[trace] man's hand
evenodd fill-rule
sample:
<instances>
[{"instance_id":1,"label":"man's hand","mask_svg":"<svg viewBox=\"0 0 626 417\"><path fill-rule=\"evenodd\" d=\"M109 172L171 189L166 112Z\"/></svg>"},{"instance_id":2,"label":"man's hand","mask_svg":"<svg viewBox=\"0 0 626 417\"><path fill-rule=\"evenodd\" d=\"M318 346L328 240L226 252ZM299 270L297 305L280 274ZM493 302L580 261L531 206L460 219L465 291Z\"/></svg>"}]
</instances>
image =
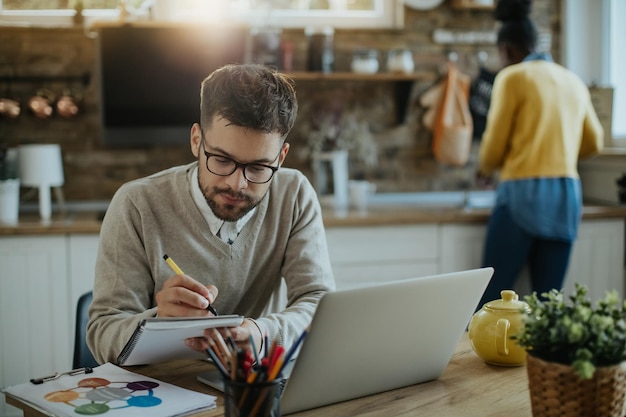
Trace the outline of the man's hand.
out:
<instances>
[{"instance_id":1,"label":"man's hand","mask_svg":"<svg viewBox=\"0 0 626 417\"><path fill-rule=\"evenodd\" d=\"M187 275L175 275L164 283L163 287L156 295L158 317L187 317L208 316L212 315L207 310L209 303L213 303L219 293L217 287L210 285L205 286Z\"/></svg>"},{"instance_id":2,"label":"man's hand","mask_svg":"<svg viewBox=\"0 0 626 417\"><path fill-rule=\"evenodd\" d=\"M210 340L215 341L219 347L221 343L220 339L225 340L232 338L239 350L250 350L251 352L259 354L262 347L263 336L260 330L254 322L250 319L245 319L241 325L236 327L222 328L217 329L213 328L204 330L205 338L190 338L185 341L186 345L192 349L203 353L209 346ZM250 340L251 335L254 341L254 350L252 347Z\"/></svg>"}]
</instances>

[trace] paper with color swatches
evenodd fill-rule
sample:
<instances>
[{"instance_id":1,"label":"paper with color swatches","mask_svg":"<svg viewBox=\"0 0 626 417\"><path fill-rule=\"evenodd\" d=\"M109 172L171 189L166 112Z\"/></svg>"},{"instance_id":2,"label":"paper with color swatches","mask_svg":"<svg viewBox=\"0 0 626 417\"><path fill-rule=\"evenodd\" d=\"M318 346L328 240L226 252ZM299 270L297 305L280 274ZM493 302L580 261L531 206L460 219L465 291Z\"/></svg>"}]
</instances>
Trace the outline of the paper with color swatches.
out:
<instances>
[{"instance_id":1,"label":"paper with color swatches","mask_svg":"<svg viewBox=\"0 0 626 417\"><path fill-rule=\"evenodd\" d=\"M200 393L182 388L162 381L125 370L110 363L93 368L92 374L64 375L56 379L39 384L27 383L8 387L4 391L40 409L57 416L74 417L78 415L101 415L107 417L161 417L185 415L193 411L215 408L217 397Z\"/></svg>"}]
</instances>

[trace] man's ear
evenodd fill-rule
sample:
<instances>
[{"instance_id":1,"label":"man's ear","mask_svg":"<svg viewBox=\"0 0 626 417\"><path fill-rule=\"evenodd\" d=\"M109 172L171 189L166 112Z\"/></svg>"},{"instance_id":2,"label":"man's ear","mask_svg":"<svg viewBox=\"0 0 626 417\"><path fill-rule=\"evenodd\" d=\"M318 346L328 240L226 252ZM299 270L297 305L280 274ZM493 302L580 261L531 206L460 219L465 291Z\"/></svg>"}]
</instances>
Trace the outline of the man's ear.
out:
<instances>
[{"instance_id":1,"label":"man's ear","mask_svg":"<svg viewBox=\"0 0 626 417\"><path fill-rule=\"evenodd\" d=\"M202 138L202 134L200 125L198 123L194 123L191 128L190 135L190 145L193 155L197 158L199 157L200 149Z\"/></svg>"},{"instance_id":2,"label":"man's ear","mask_svg":"<svg viewBox=\"0 0 626 417\"><path fill-rule=\"evenodd\" d=\"M279 159L279 166L283 166L282 165L288 153L290 148L290 144L286 142L284 143L283 143Z\"/></svg>"}]
</instances>

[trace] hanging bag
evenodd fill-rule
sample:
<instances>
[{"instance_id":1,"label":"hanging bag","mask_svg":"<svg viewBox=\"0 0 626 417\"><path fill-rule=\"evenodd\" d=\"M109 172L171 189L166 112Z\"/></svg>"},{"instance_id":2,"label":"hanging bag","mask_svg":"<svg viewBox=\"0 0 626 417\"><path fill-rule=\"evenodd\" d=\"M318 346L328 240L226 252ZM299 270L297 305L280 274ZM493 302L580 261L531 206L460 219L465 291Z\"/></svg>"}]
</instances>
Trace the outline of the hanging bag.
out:
<instances>
[{"instance_id":1,"label":"hanging bag","mask_svg":"<svg viewBox=\"0 0 626 417\"><path fill-rule=\"evenodd\" d=\"M444 164L455 166L462 166L466 164L469 158L472 138L473 126L468 104L469 90L469 77L460 73L453 64L448 63L448 70L444 81L442 97L437 115L434 122L433 131L433 153L436 160Z\"/></svg>"}]
</instances>

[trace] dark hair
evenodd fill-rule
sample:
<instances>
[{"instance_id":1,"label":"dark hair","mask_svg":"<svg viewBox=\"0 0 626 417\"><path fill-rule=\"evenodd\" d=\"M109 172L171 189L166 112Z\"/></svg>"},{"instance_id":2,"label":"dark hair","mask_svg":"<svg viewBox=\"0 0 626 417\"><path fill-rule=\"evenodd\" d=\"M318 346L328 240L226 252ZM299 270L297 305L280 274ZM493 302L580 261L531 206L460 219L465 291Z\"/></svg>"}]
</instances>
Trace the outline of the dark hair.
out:
<instances>
[{"instance_id":1,"label":"dark hair","mask_svg":"<svg viewBox=\"0 0 626 417\"><path fill-rule=\"evenodd\" d=\"M496 5L494 13L495 19L503 23L498 33L497 40L497 44L508 44L517 49L524 52L532 52L536 47L538 36L535 26L529 16L531 11L532 0L499 0Z\"/></svg>"},{"instance_id":2,"label":"dark hair","mask_svg":"<svg viewBox=\"0 0 626 417\"><path fill-rule=\"evenodd\" d=\"M234 125L248 128L268 133L278 132L284 139L295 123L298 107L293 80L288 77L265 65L253 64L230 64L216 70L202 82L201 95L201 123L203 127L210 126L215 116L219 115Z\"/></svg>"}]
</instances>

